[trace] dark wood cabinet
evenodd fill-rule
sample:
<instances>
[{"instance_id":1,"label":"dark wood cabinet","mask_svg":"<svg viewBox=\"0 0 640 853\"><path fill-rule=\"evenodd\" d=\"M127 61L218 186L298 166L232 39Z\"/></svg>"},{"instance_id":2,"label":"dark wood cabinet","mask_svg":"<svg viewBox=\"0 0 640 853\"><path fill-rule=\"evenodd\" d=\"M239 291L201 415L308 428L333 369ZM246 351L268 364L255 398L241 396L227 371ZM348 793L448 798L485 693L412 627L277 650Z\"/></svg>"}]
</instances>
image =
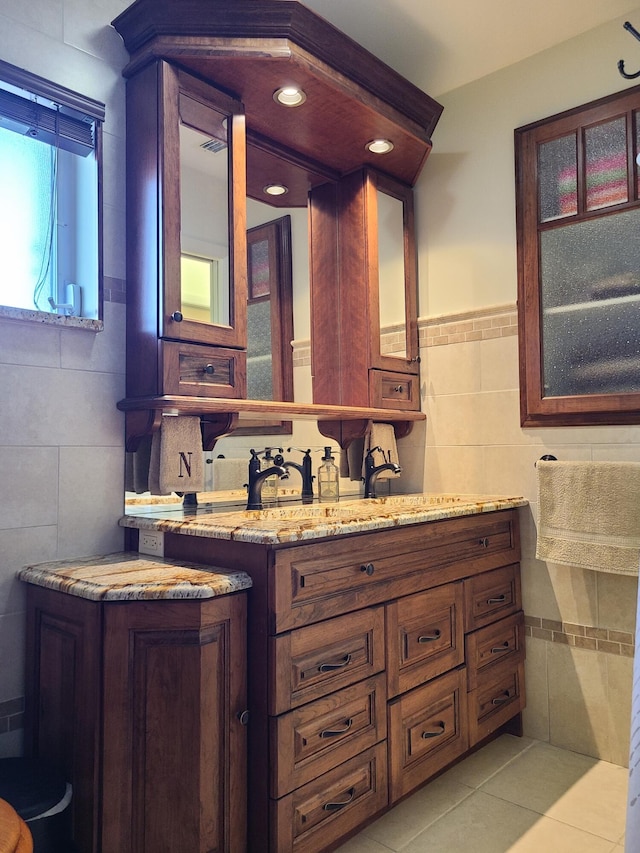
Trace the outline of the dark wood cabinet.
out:
<instances>
[{"instance_id":1,"label":"dark wood cabinet","mask_svg":"<svg viewBox=\"0 0 640 853\"><path fill-rule=\"evenodd\" d=\"M519 716L525 702L523 674L524 649L519 567L520 543L517 511L507 510L308 542L272 546L165 533L165 555L230 567L240 564L253 580L249 601L249 787L248 835L250 853L320 853L334 846L464 754L469 748Z\"/></svg>"},{"instance_id":2,"label":"dark wood cabinet","mask_svg":"<svg viewBox=\"0 0 640 853\"><path fill-rule=\"evenodd\" d=\"M168 395L239 398L246 397L246 316L247 300L246 225L246 148L243 104L171 64L160 60L145 66L127 79L127 397L132 398ZM208 281L192 293L188 292L183 257L202 263ZM203 156L203 149L215 164L199 187L189 180L189 168Z\"/></svg>"},{"instance_id":3,"label":"dark wood cabinet","mask_svg":"<svg viewBox=\"0 0 640 853\"><path fill-rule=\"evenodd\" d=\"M242 593L201 600L124 601L106 603L81 599L64 593L28 585L28 705L27 749L64 767L73 787L73 837L80 853L243 853L246 848L246 728L239 716L246 708L246 595Z\"/></svg>"},{"instance_id":4,"label":"dark wood cabinet","mask_svg":"<svg viewBox=\"0 0 640 853\"><path fill-rule=\"evenodd\" d=\"M312 292L312 365L314 402L386 409L415 410L420 409L417 309L417 271L412 190L409 186L369 168L362 168L332 184L316 188L310 193L310 261ZM393 318L398 321L388 330L382 327L381 314L388 324ZM382 210L384 198L391 207L387 212ZM385 305L385 289L389 296Z\"/></svg>"},{"instance_id":5,"label":"dark wood cabinet","mask_svg":"<svg viewBox=\"0 0 640 853\"><path fill-rule=\"evenodd\" d=\"M518 294L521 419L523 426L545 426L638 423L640 407L640 348L637 331L640 314L640 255L637 238L640 221L640 187L637 161L640 150L640 88L634 87L515 130L518 258Z\"/></svg>"}]
</instances>

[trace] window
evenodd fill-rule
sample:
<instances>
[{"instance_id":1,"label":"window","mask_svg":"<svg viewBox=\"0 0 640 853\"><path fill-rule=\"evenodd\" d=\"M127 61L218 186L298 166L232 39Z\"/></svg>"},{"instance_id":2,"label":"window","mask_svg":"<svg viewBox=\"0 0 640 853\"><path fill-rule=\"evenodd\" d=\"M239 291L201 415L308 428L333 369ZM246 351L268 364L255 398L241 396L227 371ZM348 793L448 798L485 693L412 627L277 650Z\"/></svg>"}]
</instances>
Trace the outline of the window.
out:
<instances>
[{"instance_id":1,"label":"window","mask_svg":"<svg viewBox=\"0 0 640 853\"><path fill-rule=\"evenodd\" d=\"M102 320L101 207L101 127L104 116L104 106L5 63L0 62L0 245L0 306L66 317L81 317L93 320Z\"/></svg>"},{"instance_id":2,"label":"window","mask_svg":"<svg viewBox=\"0 0 640 853\"><path fill-rule=\"evenodd\" d=\"M636 87L515 131L517 185L518 295L520 349L521 418L523 426L640 423L640 195L639 191L640 89Z\"/></svg>"}]
</instances>

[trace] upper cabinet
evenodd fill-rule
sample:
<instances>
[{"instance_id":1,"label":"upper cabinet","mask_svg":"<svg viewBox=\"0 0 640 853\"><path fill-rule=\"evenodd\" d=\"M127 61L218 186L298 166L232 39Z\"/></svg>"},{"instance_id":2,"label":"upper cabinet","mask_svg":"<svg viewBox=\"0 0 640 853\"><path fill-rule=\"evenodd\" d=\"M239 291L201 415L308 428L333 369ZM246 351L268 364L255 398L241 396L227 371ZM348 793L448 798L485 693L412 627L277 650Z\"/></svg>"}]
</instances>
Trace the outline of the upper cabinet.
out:
<instances>
[{"instance_id":1,"label":"upper cabinet","mask_svg":"<svg viewBox=\"0 0 640 853\"><path fill-rule=\"evenodd\" d=\"M128 293L128 398L120 407L126 410L171 404L173 410L198 412L197 404L165 398L186 395L203 401L199 411L214 411L214 398L246 398L245 360L247 345L247 199L270 203L276 220L293 208L309 208L312 311L312 360L316 378L342 374L351 369L351 351L341 342L337 350L326 329L340 327L339 341L358 340L359 375L353 385L323 379L313 385L318 414L333 406L327 417L375 417L375 412L349 413L349 407L389 407L391 421L403 410L418 418L416 270L411 190L431 150L431 136L443 107L340 31L294 0L138 0L113 21L131 56L127 67ZM217 159L220 169L203 181L195 161ZM354 248L354 263L338 265L337 246ZM270 410L266 403L253 408L265 416ZM317 410L307 404L302 415L314 416ZM247 414L251 400L234 409ZM284 413L296 417L295 400Z\"/></svg>"},{"instance_id":2,"label":"upper cabinet","mask_svg":"<svg viewBox=\"0 0 640 853\"><path fill-rule=\"evenodd\" d=\"M640 407L640 254L637 237L640 224L640 186L637 167L640 154L640 89L636 87L516 130L517 197L521 419L524 426L638 423Z\"/></svg>"},{"instance_id":3,"label":"upper cabinet","mask_svg":"<svg viewBox=\"0 0 640 853\"><path fill-rule=\"evenodd\" d=\"M128 246L127 251L128 307L127 317L128 397L176 395L242 397L245 393L246 304L245 153L244 118L241 103L161 60L146 66L127 81ZM207 158L214 167L199 170L197 158Z\"/></svg>"},{"instance_id":4,"label":"upper cabinet","mask_svg":"<svg viewBox=\"0 0 640 853\"><path fill-rule=\"evenodd\" d=\"M314 189L310 197L313 354L312 352L314 402L416 411L420 407L417 313L417 270L412 191L410 187L366 166L332 184Z\"/></svg>"}]
</instances>

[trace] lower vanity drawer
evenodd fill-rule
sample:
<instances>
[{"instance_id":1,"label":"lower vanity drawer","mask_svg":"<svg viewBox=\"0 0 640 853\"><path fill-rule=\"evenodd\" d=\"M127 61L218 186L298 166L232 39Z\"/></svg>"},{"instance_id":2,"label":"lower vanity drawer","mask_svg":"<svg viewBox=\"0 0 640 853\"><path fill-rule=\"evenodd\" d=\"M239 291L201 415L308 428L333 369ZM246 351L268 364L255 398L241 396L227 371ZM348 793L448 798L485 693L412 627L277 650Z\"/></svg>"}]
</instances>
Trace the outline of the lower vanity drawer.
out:
<instances>
[{"instance_id":1,"label":"lower vanity drawer","mask_svg":"<svg viewBox=\"0 0 640 853\"><path fill-rule=\"evenodd\" d=\"M386 738L386 677L382 674L343 689L276 718L271 718L271 795L278 799Z\"/></svg>"},{"instance_id":2,"label":"lower vanity drawer","mask_svg":"<svg viewBox=\"0 0 640 853\"><path fill-rule=\"evenodd\" d=\"M430 778L468 749L467 722L466 672L464 667L460 667L400 697L389 704L389 724L388 729L390 764L390 803L396 801Z\"/></svg>"},{"instance_id":3,"label":"lower vanity drawer","mask_svg":"<svg viewBox=\"0 0 640 853\"><path fill-rule=\"evenodd\" d=\"M481 574L476 575L465 580L465 631L470 632L489 624L521 609L521 593L520 570L519 564L515 563Z\"/></svg>"},{"instance_id":4,"label":"lower vanity drawer","mask_svg":"<svg viewBox=\"0 0 640 853\"><path fill-rule=\"evenodd\" d=\"M384 607L378 606L298 629L271 639L271 659L273 668L272 689L269 706L269 714L276 716L382 671L385 666Z\"/></svg>"},{"instance_id":5,"label":"lower vanity drawer","mask_svg":"<svg viewBox=\"0 0 640 853\"><path fill-rule=\"evenodd\" d=\"M403 693L434 678L464 662L464 615L463 582L455 582L399 599L387 605L388 656L387 673L390 698Z\"/></svg>"},{"instance_id":6,"label":"lower vanity drawer","mask_svg":"<svg viewBox=\"0 0 640 853\"><path fill-rule=\"evenodd\" d=\"M270 849L279 853L319 853L386 807L388 800L386 743L383 742L367 750L320 777L276 801L271 801L272 833Z\"/></svg>"},{"instance_id":7,"label":"lower vanity drawer","mask_svg":"<svg viewBox=\"0 0 640 853\"><path fill-rule=\"evenodd\" d=\"M469 747L473 746L508 721L525 708L524 660L514 665L506 659L502 664L489 672L486 677L481 677L476 688L468 693L469 721Z\"/></svg>"},{"instance_id":8,"label":"lower vanity drawer","mask_svg":"<svg viewBox=\"0 0 640 853\"><path fill-rule=\"evenodd\" d=\"M476 689L481 679L487 680L496 667L501 666L507 659L512 667L525 658L525 636L524 613L520 611L470 634L466 638L466 654L468 685L468 691Z\"/></svg>"}]
</instances>

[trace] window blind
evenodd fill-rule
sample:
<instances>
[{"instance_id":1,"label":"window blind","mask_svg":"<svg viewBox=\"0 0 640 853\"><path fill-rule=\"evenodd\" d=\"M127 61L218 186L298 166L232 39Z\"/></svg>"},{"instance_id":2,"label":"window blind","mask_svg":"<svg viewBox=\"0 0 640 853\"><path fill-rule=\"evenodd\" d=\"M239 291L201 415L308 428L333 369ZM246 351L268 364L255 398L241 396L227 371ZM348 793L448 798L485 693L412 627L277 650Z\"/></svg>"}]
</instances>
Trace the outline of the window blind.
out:
<instances>
[{"instance_id":1,"label":"window blind","mask_svg":"<svg viewBox=\"0 0 640 853\"><path fill-rule=\"evenodd\" d=\"M7 91L0 89L0 128L3 127L82 156L86 156L95 150L95 122L87 116L76 117L58 107L50 107Z\"/></svg>"}]
</instances>

